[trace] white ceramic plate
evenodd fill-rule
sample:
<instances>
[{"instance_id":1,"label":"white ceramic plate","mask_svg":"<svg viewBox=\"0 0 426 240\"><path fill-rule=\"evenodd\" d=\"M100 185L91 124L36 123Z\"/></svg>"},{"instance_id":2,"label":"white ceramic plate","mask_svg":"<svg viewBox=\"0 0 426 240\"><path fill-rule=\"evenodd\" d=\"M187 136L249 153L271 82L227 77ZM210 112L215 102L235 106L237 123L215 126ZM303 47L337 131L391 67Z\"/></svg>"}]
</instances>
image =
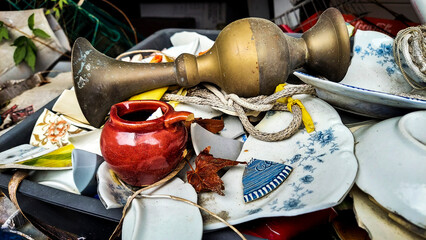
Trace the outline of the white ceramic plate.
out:
<instances>
[{"instance_id":1,"label":"white ceramic plate","mask_svg":"<svg viewBox=\"0 0 426 240\"><path fill-rule=\"evenodd\" d=\"M414 224L424 229L426 228L426 118L426 111L418 111L406 115L402 117L396 117L382 121L374 125L357 130L354 134L356 140L355 151L359 164L359 173L357 177L356 184L365 192L372 196L380 205L402 217Z\"/></svg>"},{"instance_id":2,"label":"white ceramic plate","mask_svg":"<svg viewBox=\"0 0 426 240\"><path fill-rule=\"evenodd\" d=\"M127 213L123 223L123 240L154 239L201 239L203 232L201 213L197 207L190 205L186 203L170 199L148 198L138 198L133 200L130 208ZM171 195L183 198L196 203L197 201L197 194L194 189L189 183L185 183L179 178L174 178L172 181L148 193L152 196L157 195Z\"/></svg>"},{"instance_id":3,"label":"white ceramic plate","mask_svg":"<svg viewBox=\"0 0 426 240\"><path fill-rule=\"evenodd\" d=\"M318 97L324 100L340 109L350 112L370 117L381 118L389 118L389 117L401 115L413 109L426 109L426 100L411 98L362 88L329 81L325 79L321 79L302 72L295 72L294 74L302 80L302 81L315 87Z\"/></svg>"},{"instance_id":4,"label":"white ceramic plate","mask_svg":"<svg viewBox=\"0 0 426 240\"><path fill-rule=\"evenodd\" d=\"M315 124L316 130L308 134L304 128L290 138L279 142L264 142L249 136L237 161L249 161L253 158L283 163L293 167L293 171L286 181L268 195L264 197L249 203L244 203L243 194L242 178L245 166L239 165L232 167L222 178L225 188L225 196L221 196L215 193L202 193L199 197L199 203L203 206L219 215L232 224L236 224L263 217L284 216L293 216L311 212L331 207L340 203L353 184L357 171L357 162L353 152L354 141L351 132L342 123L338 114L330 105L318 98L307 95L298 95L294 97L300 99L310 114ZM286 128L293 117L291 113L285 112L268 112L265 117L256 127L261 130L269 132L275 132ZM204 216L204 230L211 230L226 227L212 217Z\"/></svg>"}]
</instances>

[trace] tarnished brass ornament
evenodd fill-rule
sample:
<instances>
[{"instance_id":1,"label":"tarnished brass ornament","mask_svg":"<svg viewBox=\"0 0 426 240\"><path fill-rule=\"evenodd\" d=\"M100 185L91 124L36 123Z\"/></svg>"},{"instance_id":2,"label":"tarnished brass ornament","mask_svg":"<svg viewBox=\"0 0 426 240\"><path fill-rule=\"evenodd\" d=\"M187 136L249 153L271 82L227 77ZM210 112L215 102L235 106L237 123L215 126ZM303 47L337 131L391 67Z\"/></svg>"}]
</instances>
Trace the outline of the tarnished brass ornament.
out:
<instances>
[{"instance_id":1,"label":"tarnished brass ornament","mask_svg":"<svg viewBox=\"0 0 426 240\"><path fill-rule=\"evenodd\" d=\"M227 92L236 94L243 97L250 97L258 95L268 95L272 93L277 85L285 82L289 74L295 69L302 66L323 76L332 81L340 81L345 75L349 65L350 57L350 46L348 33L343 17L337 9L328 8L320 17L316 25L303 34L301 38L294 38L285 34L271 21L258 18L247 18L235 21L224 28L219 34L213 47L205 54L197 57L190 54L182 54L172 63L132 63L115 60L106 56L94 49L86 39L80 38L75 41L72 53L72 67L74 84L78 100L83 113L91 125L99 128L102 124L111 106L141 92L169 85L179 85L185 87L192 87L201 82L209 82L215 84Z\"/></svg>"}]
</instances>

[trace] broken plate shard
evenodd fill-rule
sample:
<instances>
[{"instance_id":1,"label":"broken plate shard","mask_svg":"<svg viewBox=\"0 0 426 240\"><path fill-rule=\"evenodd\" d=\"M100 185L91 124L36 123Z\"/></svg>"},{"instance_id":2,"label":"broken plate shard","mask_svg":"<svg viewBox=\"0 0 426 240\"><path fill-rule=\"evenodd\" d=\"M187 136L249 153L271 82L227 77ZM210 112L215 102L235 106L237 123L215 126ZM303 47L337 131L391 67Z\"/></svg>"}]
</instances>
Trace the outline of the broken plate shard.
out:
<instances>
[{"instance_id":1,"label":"broken plate shard","mask_svg":"<svg viewBox=\"0 0 426 240\"><path fill-rule=\"evenodd\" d=\"M244 201L247 203L262 197L266 195L281 185L287 178L291 172L293 168L291 166L275 162L256 159L252 159L245 168L242 181L244 190L243 192L244 196Z\"/></svg>"},{"instance_id":2,"label":"broken plate shard","mask_svg":"<svg viewBox=\"0 0 426 240\"><path fill-rule=\"evenodd\" d=\"M204 149L209 146L211 146L210 154L211 154L216 158L221 158L233 160L237 159L242 149L243 143L239 141L219 136L210 132L198 124L194 123L191 126L191 136L194 149L197 155Z\"/></svg>"}]
</instances>

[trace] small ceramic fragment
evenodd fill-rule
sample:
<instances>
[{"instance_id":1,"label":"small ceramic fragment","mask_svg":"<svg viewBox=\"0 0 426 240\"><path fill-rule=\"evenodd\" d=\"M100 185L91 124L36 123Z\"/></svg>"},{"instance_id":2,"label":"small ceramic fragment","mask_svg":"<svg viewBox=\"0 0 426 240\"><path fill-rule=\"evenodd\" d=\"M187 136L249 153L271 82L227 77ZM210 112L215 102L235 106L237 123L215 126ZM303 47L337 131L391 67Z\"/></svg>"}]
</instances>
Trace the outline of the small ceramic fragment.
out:
<instances>
[{"instance_id":1,"label":"small ceramic fragment","mask_svg":"<svg viewBox=\"0 0 426 240\"><path fill-rule=\"evenodd\" d=\"M51 151L47 149L46 148L33 146L29 144L22 144L2 152L0 152L0 164L4 164L13 163L21 160L39 156L44 154L45 153Z\"/></svg>"},{"instance_id":2,"label":"small ceramic fragment","mask_svg":"<svg viewBox=\"0 0 426 240\"><path fill-rule=\"evenodd\" d=\"M243 187L244 201L247 203L262 197L266 195L281 185L287 178L291 172L293 168L291 166L275 162L256 159L251 159L245 168L242 181L243 181Z\"/></svg>"},{"instance_id":3,"label":"small ceramic fragment","mask_svg":"<svg viewBox=\"0 0 426 240\"><path fill-rule=\"evenodd\" d=\"M131 60L131 58L129 57L125 57L120 59L121 61L130 62Z\"/></svg>"},{"instance_id":4,"label":"small ceramic fragment","mask_svg":"<svg viewBox=\"0 0 426 240\"><path fill-rule=\"evenodd\" d=\"M197 155L208 146L211 146L210 154L217 158L221 158L225 159L236 160L238 157L242 149L243 143L237 140L222 137L218 135L212 133L195 123L191 124L191 133L192 143L195 151Z\"/></svg>"},{"instance_id":5,"label":"small ceramic fragment","mask_svg":"<svg viewBox=\"0 0 426 240\"><path fill-rule=\"evenodd\" d=\"M212 108L212 107L205 105L186 104L186 103L179 102L179 103L175 108L174 106L175 111L186 111L191 112L194 114L194 118L198 118L209 119L220 116L223 114L222 112Z\"/></svg>"},{"instance_id":6,"label":"small ceramic fragment","mask_svg":"<svg viewBox=\"0 0 426 240\"><path fill-rule=\"evenodd\" d=\"M157 108L157 110L150 115L147 119L147 121L149 120L153 120L158 118L162 116L163 116L163 114L161 108L159 108L161 107Z\"/></svg>"},{"instance_id":7,"label":"small ceramic fragment","mask_svg":"<svg viewBox=\"0 0 426 240\"><path fill-rule=\"evenodd\" d=\"M70 143L68 138L72 136L86 131L75 126L66 121L64 118L52 112L45 108L43 112L39 117L33 129L30 140L30 144L34 146L42 147L47 148L59 148L65 146Z\"/></svg>"},{"instance_id":8,"label":"small ceramic fragment","mask_svg":"<svg viewBox=\"0 0 426 240\"><path fill-rule=\"evenodd\" d=\"M141 62L143 58L142 54L136 54L131 58L131 62Z\"/></svg>"},{"instance_id":9,"label":"small ceramic fragment","mask_svg":"<svg viewBox=\"0 0 426 240\"><path fill-rule=\"evenodd\" d=\"M73 173L71 169L66 170L54 171L48 170L34 171L29 177L28 179L39 184L57 189L68 192L76 194L80 194L80 193L74 182L73 175Z\"/></svg>"},{"instance_id":10,"label":"small ceramic fragment","mask_svg":"<svg viewBox=\"0 0 426 240\"><path fill-rule=\"evenodd\" d=\"M97 187L96 174L99 166L104 160L102 157L94 153L79 149L74 149L72 152L73 177L75 185L80 193L87 196L95 196Z\"/></svg>"},{"instance_id":11,"label":"small ceramic fragment","mask_svg":"<svg viewBox=\"0 0 426 240\"><path fill-rule=\"evenodd\" d=\"M111 170L106 162L102 162L97 171L97 177L98 183L97 190L100 200L107 210L108 209L119 208L123 207L126 203L128 198L133 194L129 189L122 185L113 171Z\"/></svg>"},{"instance_id":12,"label":"small ceramic fragment","mask_svg":"<svg viewBox=\"0 0 426 240\"><path fill-rule=\"evenodd\" d=\"M94 153L99 155L102 156L102 154L100 148L100 138L102 130L103 129L97 129L92 131L76 135L69 137L69 141L73 144L76 149L79 149Z\"/></svg>"},{"instance_id":13,"label":"small ceramic fragment","mask_svg":"<svg viewBox=\"0 0 426 240\"><path fill-rule=\"evenodd\" d=\"M220 135L223 137L234 139L244 134L245 134L245 132L243 126L238 117L227 115L223 118L224 120L224 126L223 130L220 131Z\"/></svg>"}]
</instances>

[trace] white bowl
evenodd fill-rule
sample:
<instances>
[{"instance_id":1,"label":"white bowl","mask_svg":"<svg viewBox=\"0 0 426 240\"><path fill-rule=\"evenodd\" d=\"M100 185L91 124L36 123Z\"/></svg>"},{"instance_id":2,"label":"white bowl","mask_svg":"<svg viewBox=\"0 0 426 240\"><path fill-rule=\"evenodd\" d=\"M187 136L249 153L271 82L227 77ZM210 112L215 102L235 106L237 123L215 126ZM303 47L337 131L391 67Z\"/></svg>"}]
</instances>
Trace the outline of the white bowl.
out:
<instances>
[{"instance_id":1,"label":"white bowl","mask_svg":"<svg viewBox=\"0 0 426 240\"><path fill-rule=\"evenodd\" d=\"M412 223L422 228L426 228L426 115L426 111L416 111L408 114L402 117L397 117L385 120L369 127L362 128L354 133L356 142L355 149L355 153L359 163L359 170L356 183L362 190L370 195L381 205L390 211L396 213Z\"/></svg>"}]
</instances>

